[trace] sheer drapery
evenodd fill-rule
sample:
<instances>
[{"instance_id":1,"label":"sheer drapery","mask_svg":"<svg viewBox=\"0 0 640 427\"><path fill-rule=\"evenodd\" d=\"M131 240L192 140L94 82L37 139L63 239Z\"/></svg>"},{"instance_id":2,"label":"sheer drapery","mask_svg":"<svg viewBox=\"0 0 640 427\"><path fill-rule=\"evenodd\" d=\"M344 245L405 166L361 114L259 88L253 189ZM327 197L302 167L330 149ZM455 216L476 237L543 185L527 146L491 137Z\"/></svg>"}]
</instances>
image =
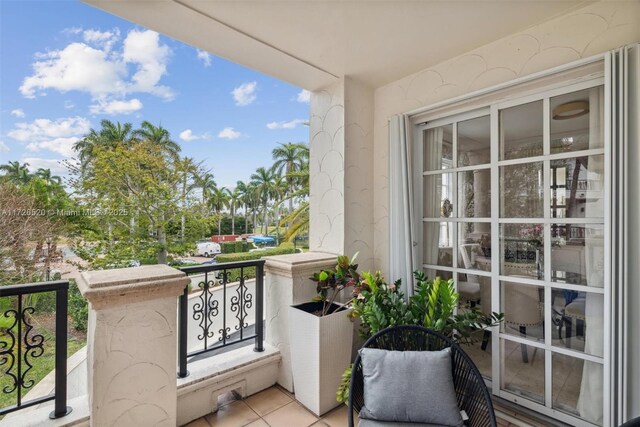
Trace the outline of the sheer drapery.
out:
<instances>
[{"instance_id":1,"label":"sheer drapery","mask_svg":"<svg viewBox=\"0 0 640 427\"><path fill-rule=\"evenodd\" d=\"M425 170L436 170L441 169L442 155L442 149L444 142L444 129L441 127L426 130L424 149L424 162ZM440 222L423 222L424 240L423 244L424 256L424 262L428 264L437 265L439 257L440 229ZM424 212L424 217L429 218L436 218L440 217L440 202L442 187L442 182L443 176L439 179L432 179L424 180L424 193L425 200L423 200Z\"/></svg>"},{"instance_id":2,"label":"sheer drapery","mask_svg":"<svg viewBox=\"0 0 640 427\"><path fill-rule=\"evenodd\" d=\"M390 281L401 279L403 288L408 296L413 294L414 247L413 214L413 200L410 146L407 133L409 123L407 115L396 115L389 120L389 193L390 197L389 204L389 220L390 228L389 232L390 254L389 264Z\"/></svg>"},{"instance_id":3,"label":"sheer drapery","mask_svg":"<svg viewBox=\"0 0 640 427\"><path fill-rule=\"evenodd\" d=\"M581 417L602 426L603 418L603 374L602 365L588 361L584 361L581 385L577 408ZM587 293L585 304L585 353L603 357L604 327L604 299L602 294ZM604 269L604 237L599 229L590 229L595 235L585 235L585 265L587 285L591 287L603 287ZM589 148L600 148L603 137L604 101L604 92L602 87L590 89L589 98ZM587 203L585 209L585 216L589 218L604 218L603 205L596 203ZM587 171L604 171L604 156L592 156L587 167ZM590 179L598 178L600 184L598 188L604 188L604 176L594 176L593 172L588 172Z\"/></svg>"}]
</instances>

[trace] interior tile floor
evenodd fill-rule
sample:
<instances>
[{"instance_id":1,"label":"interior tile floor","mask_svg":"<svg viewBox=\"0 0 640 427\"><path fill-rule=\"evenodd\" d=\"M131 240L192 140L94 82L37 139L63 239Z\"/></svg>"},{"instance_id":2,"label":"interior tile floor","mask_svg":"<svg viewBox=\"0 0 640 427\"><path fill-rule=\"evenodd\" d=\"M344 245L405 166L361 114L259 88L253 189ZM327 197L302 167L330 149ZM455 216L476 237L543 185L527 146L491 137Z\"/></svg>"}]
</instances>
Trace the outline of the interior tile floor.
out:
<instances>
[{"instance_id":1,"label":"interior tile floor","mask_svg":"<svg viewBox=\"0 0 640 427\"><path fill-rule=\"evenodd\" d=\"M311 426L324 427L347 427L347 407L342 405L320 418L311 413L295 400L294 396L278 386L275 386L242 400L237 399L231 392L220 398L218 411L205 416L186 425L186 427L307 427ZM524 426L538 426L524 421L514 424L499 418L498 423L499 427ZM517 414L509 414L510 417L517 417Z\"/></svg>"}]
</instances>

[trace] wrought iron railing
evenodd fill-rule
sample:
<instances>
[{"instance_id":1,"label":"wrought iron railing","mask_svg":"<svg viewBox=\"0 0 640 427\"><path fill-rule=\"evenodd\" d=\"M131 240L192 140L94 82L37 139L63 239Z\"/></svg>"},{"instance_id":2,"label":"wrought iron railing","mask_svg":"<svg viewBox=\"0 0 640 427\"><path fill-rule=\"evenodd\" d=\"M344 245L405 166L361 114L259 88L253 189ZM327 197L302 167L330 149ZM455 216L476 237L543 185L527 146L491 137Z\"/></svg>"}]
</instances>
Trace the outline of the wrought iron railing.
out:
<instances>
[{"instance_id":1,"label":"wrought iron railing","mask_svg":"<svg viewBox=\"0 0 640 427\"><path fill-rule=\"evenodd\" d=\"M68 280L37 283L6 286L0 286L0 300L4 308L0 314L7 322L0 335L0 371L5 379L1 390L3 394L15 394L15 404L0 409L0 416L24 408L55 400L55 408L49 418L58 418L68 414L71 410L67 405L67 348ZM35 329L32 321L35 310L29 296L46 292L55 292L55 312L56 316L55 337L55 394L23 401L23 394L34 386L37 381L29 376L39 358L45 354L46 337Z\"/></svg>"},{"instance_id":2,"label":"wrought iron railing","mask_svg":"<svg viewBox=\"0 0 640 427\"><path fill-rule=\"evenodd\" d=\"M190 358L249 340L255 340L255 351L263 351L264 327L263 311L264 293L264 259L179 268L190 277L197 287L194 291L191 286L187 286L179 301L178 376L182 378L188 376L187 363ZM254 323L252 332L250 322L253 319Z\"/></svg>"}]
</instances>

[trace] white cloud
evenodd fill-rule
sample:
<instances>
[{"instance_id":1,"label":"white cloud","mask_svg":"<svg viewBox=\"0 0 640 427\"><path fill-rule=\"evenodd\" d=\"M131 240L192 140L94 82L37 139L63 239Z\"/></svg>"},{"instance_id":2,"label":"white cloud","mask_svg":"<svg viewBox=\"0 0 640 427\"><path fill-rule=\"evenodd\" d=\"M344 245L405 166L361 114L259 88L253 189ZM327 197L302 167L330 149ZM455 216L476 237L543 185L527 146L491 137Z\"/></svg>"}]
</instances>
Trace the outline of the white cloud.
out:
<instances>
[{"instance_id":1,"label":"white cloud","mask_svg":"<svg viewBox=\"0 0 640 427\"><path fill-rule=\"evenodd\" d=\"M23 110L21 109L13 109L10 114L18 118L24 118L25 116L25 114Z\"/></svg>"},{"instance_id":2,"label":"white cloud","mask_svg":"<svg viewBox=\"0 0 640 427\"><path fill-rule=\"evenodd\" d=\"M137 64L139 68L132 77L131 87L127 91L140 92L148 92L169 100L173 99L175 96L174 92L167 86L158 85L160 80L166 72L166 67L172 50L166 45L161 45L158 33L149 30L143 31L132 30L128 34L123 43L123 58L125 62Z\"/></svg>"},{"instance_id":3,"label":"white cloud","mask_svg":"<svg viewBox=\"0 0 640 427\"><path fill-rule=\"evenodd\" d=\"M240 132L236 131L231 127L226 127L218 133L218 137L220 138L232 140L239 138L242 134Z\"/></svg>"},{"instance_id":4,"label":"white cloud","mask_svg":"<svg viewBox=\"0 0 640 427\"><path fill-rule=\"evenodd\" d=\"M194 134L191 129L186 129L179 134L179 138L183 140L184 141L191 141L204 139L208 139L210 138L210 134L209 133L205 133L198 135L199 134Z\"/></svg>"},{"instance_id":5,"label":"white cloud","mask_svg":"<svg viewBox=\"0 0 640 427\"><path fill-rule=\"evenodd\" d=\"M210 66L212 61L212 57L208 52L198 49L197 50L197 58L202 61L205 67L209 67Z\"/></svg>"},{"instance_id":6,"label":"white cloud","mask_svg":"<svg viewBox=\"0 0 640 427\"><path fill-rule=\"evenodd\" d=\"M43 55L33 64L34 74L24 79L19 91L27 98L35 98L36 94L49 89L54 89L63 92L75 90L87 92L94 96L104 95L125 92L126 85L123 79L127 75L126 65L118 61L113 61L105 50L93 48L83 43L71 43L62 50L52 51Z\"/></svg>"},{"instance_id":7,"label":"white cloud","mask_svg":"<svg viewBox=\"0 0 640 427\"><path fill-rule=\"evenodd\" d=\"M83 39L86 43L97 46L102 47L107 51L110 51L113 46L120 38L120 31L118 28L114 28L112 31L108 31L102 32L98 30L92 29L86 30L82 33L83 35Z\"/></svg>"},{"instance_id":8,"label":"white cloud","mask_svg":"<svg viewBox=\"0 0 640 427\"><path fill-rule=\"evenodd\" d=\"M50 169L53 175L64 175L68 174L68 170L61 162L61 160L54 159L50 159L31 157L27 157L22 159L21 163L29 163L28 169L32 172L34 172L41 168L46 169Z\"/></svg>"},{"instance_id":9,"label":"white cloud","mask_svg":"<svg viewBox=\"0 0 640 427\"><path fill-rule=\"evenodd\" d=\"M73 147L76 142L81 139L78 137L70 137L66 138L56 138L52 140L48 140L46 141L29 143L26 148L30 151L35 152L40 151L44 149L54 152L58 153L66 157L73 157L75 154Z\"/></svg>"},{"instance_id":10,"label":"white cloud","mask_svg":"<svg viewBox=\"0 0 640 427\"><path fill-rule=\"evenodd\" d=\"M257 81L245 83L236 88L231 92L237 106L245 106L250 104L255 101L257 96L255 93L257 86Z\"/></svg>"},{"instance_id":11,"label":"white cloud","mask_svg":"<svg viewBox=\"0 0 640 427\"><path fill-rule=\"evenodd\" d=\"M90 106L90 112L93 114L106 114L110 115L125 114L129 114L142 109L143 105L141 101L135 98L127 101L116 100L110 101L103 99L98 99L97 103Z\"/></svg>"},{"instance_id":12,"label":"white cloud","mask_svg":"<svg viewBox=\"0 0 640 427\"><path fill-rule=\"evenodd\" d=\"M71 109L75 107L75 105L72 101L68 100L64 102L64 108L67 109Z\"/></svg>"},{"instance_id":13,"label":"white cloud","mask_svg":"<svg viewBox=\"0 0 640 427\"><path fill-rule=\"evenodd\" d=\"M310 101L311 92L303 89L297 95L297 101L303 103L309 103Z\"/></svg>"},{"instance_id":14,"label":"white cloud","mask_svg":"<svg viewBox=\"0 0 640 427\"><path fill-rule=\"evenodd\" d=\"M35 60L32 65L33 73L29 76L25 77L19 89L24 97L33 98L39 95L45 95L47 90L56 90L60 92L77 91L89 93L94 103L93 108L102 111L100 104L113 104L114 114L118 114L115 110L135 111L137 104L131 100L127 101L126 97L135 93L150 93L167 100L173 99L176 95L170 87L160 84L161 79L166 75L168 62L172 52L169 46L162 44L158 33L148 30L131 30L122 42L120 39L120 31L116 28L110 31L88 30L73 28L64 31L75 38L82 34L82 41L72 42L62 49L35 54ZM133 64L134 70L129 70Z\"/></svg>"},{"instance_id":15,"label":"white cloud","mask_svg":"<svg viewBox=\"0 0 640 427\"><path fill-rule=\"evenodd\" d=\"M70 35L74 35L82 33L83 29L82 27L68 27L70 28L66 28L61 32L64 34Z\"/></svg>"},{"instance_id":16,"label":"white cloud","mask_svg":"<svg viewBox=\"0 0 640 427\"><path fill-rule=\"evenodd\" d=\"M10 150L9 148L4 141L0 140L0 152L9 152Z\"/></svg>"},{"instance_id":17,"label":"white cloud","mask_svg":"<svg viewBox=\"0 0 640 427\"><path fill-rule=\"evenodd\" d=\"M271 130L280 129L292 129L296 128L299 124L308 124L308 120L302 119L295 119L288 122L283 121L279 122L271 122L266 125L267 128Z\"/></svg>"},{"instance_id":18,"label":"white cloud","mask_svg":"<svg viewBox=\"0 0 640 427\"><path fill-rule=\"evenodd\" d=\"M90 130L90 124L87 119L80 117L71 117L67 118L61 118L54 121L47 119L37 119L30 123L17 123L14 130L8 132L8 136L21 142L30 142L37 140L83 135Z\"/></svg>"},{"instance_id":19,"label":"white cloud","mask_svg":"<svg viewBox=\"0 0 640 427\"><path fill-rule=\"evenodd\" d=\"M43 150L47 150L61 154L66 157L70 157L74 155L73 146L80 138L90 130L90 124L87 119L80 117L71 117L67 118L61 118L54 121L47 119L37 119L30 123L25 122L16 124L14 129L6 133L9 137L26 144L29 151L36 152Z\"/></svg>"}]
</instances>

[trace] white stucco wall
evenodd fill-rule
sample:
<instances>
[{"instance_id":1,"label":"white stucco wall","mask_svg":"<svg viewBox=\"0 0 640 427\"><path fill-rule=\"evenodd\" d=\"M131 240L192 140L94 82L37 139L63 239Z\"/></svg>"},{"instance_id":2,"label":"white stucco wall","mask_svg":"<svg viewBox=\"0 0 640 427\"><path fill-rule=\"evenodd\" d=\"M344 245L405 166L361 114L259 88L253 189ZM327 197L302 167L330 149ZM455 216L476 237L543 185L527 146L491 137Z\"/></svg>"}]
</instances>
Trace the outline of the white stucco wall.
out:
<instances>
[{"instance_id":1,"label":"white stucco wall","mask_svg":"<svg viewBox=\"0 0 640 427\"><path fill-rule=\"evenodd\" d=\"M603 52L627 44L640 41L640 1L607 1L595 3L512 35L376 89L375 96L373 174L374 252L374 266L388 274L389 247L388 206L388 120L391 116L505 82ZM425 40L420 43L438 42Z\"/></svg>"},{"instance_id":2,"label":"white stucco wall","mask_svg":"<svg viewBox=\"0 0 640 427\"><path fill-rule=\"evenodd\" d=\"M312 177L310 184L311 225L310 230L310 250L352 255L359 253L357 261L362 269L369 270L374 268L373 257L373 120L374 94L373 89L350 77L346 77L339 82L312 95L310 131L310 173Z\"/></svg>"}]
</instances>

